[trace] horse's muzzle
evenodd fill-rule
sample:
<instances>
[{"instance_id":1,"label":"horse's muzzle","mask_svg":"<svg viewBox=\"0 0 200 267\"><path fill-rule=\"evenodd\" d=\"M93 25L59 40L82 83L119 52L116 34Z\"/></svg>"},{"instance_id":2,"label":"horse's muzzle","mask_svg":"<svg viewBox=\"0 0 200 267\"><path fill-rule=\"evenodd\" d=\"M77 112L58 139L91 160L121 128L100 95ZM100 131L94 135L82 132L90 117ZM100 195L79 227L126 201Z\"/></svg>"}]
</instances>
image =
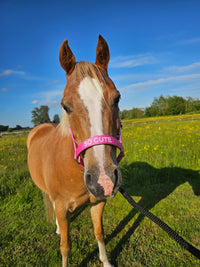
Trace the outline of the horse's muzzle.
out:
<instances>
[{"instance_id":1,"label":"horse's muzzle","mask_svg":"<svg viewBox=\"0 0 200 267\"><path fill-rule=\"evenodd\" d=\"M115 165L109 173L108 170L107 170L103 172L98 172L94 169L86 170L84 177L85 181L85 183L90 193L97 199L103 200L104 199L114 197L118 190L120 186L122 181L122 177L120 169L116 166Z\"/></svg>"}]
</instances>

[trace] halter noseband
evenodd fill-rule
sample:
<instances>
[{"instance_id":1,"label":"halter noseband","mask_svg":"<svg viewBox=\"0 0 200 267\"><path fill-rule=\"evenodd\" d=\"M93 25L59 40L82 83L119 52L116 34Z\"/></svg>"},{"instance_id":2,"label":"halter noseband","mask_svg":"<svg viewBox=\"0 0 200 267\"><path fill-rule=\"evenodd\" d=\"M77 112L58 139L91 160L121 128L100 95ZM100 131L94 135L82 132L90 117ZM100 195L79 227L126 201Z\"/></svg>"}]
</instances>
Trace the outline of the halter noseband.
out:
<instances>
[{"instance_id":1,"label":"halter noseband","mask_svg":"<svg viewBox=\"0 0 200 267\"><path fill-rule=\"evenodd\" d=\"M109 145L115 146L119 148L120 149L120 153L117 158L117 163L119 163L124 156L124 149L122 144L121 131L121 122L119 118L119 141L115 138L111 136L103 135L96 136L89 138L85 140L78 146L78 145L74 137L72 132L71 127L69 127L69 131L72 137L75 152L74 153L74 159L83 167L84 167L84 163L82 158L80 156L81 153L87 149L93 146L100 145L104 144Z\"/></svg>"}]
</instances>

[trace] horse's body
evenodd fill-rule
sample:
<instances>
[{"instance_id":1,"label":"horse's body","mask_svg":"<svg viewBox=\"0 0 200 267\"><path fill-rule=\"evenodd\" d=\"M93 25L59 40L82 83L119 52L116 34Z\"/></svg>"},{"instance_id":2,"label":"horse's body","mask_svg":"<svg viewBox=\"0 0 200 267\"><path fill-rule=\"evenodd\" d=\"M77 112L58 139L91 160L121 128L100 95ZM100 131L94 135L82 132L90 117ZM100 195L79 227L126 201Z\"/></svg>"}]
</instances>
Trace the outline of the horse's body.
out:
<instances>
[{"instance_id":1,"label":"horse's body","mask_svg":"<svg viewBox=\"0 0 200 267\"><path fill-rule=\"evenodd\" d=\"M67 265L67 257L70 250L69 229L69 211L73 211L78 207L86 203L91 204L91 214L93 222L95 235L99 245L100 259L103 263L105 267L111 266L108 260L105 249L103 238L102 221L101 219L106 199L115 195L121 183L121 174L116 162L116 147L109 145L99 145L88 149L81 153L81 157L85 165L85 169L78 164L74 159L74 144L69 131L69 125L78 144L91 137L99 135L108 135L117 138L119 133L118 110L119 93L108 76L107 71L107 67L109 59L109 50L106 42L100 35L96 53L96 60L95 64L84 62L76 63L74 56L69 47L67 41L64 41L60 49L59 57L61 65L66 72L67 80L67 85L64 91L62 102L63 110L63 115L60 125L50 124L44 124L36 127L30 132L27 143L28 147L28 163L30 172L33 180L37 186L49 196L55 209L57 227L57 232L61 234L61 238L60 247L62 255L62 261L63 267Z\"/></svg>"},{"instance_id":2,"label":"horse's body","mask_svg":"<svg viewBox=\"0 0 200 267\"><path fill-rule=\"evenodd\" d=\"M73 144L70 136L63 137L59 132L59 127L53 124L44 124L35 128L29 135L29 166L32 178L36 184L41 190L50 195L52 200L56 200L58 196L61 198L68 210L73 211L78 207L83 204L91 198L84 182L82 169L73 158L74 150ZM33 163L32 155L37 154ZM36 164L38 168L34 168Z\"/></svg>"}]
</instances>

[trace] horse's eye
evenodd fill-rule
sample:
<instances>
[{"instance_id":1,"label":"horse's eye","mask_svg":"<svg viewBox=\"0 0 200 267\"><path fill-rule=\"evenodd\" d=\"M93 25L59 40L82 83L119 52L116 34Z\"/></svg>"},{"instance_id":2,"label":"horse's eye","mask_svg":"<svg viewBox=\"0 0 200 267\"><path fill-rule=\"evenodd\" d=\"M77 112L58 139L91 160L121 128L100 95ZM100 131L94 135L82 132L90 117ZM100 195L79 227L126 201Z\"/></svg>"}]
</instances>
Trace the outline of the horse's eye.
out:
<instances>
[{"instance_id":1,"label":"horse's eye","mask_svg":"<svg viewBox=\"0 0 200 267\"><path fill-rule=\"evenodd\" d=\"M61 104L63 108L67 113L68 114L70 114L72 112L70 108L64 104L62 102Z\"/></svg>"},{"instance_id":2,"label":"horse's eye","mask_svg":"<svg viewBox=\"0 0 200 267\"><path fill-rule=\"evenodd\" d=\"M114 99L114 103L113 104L115 107L118 106L119 101L120 99L120 95L117 95Z\"/></svg>"}]
</instances>

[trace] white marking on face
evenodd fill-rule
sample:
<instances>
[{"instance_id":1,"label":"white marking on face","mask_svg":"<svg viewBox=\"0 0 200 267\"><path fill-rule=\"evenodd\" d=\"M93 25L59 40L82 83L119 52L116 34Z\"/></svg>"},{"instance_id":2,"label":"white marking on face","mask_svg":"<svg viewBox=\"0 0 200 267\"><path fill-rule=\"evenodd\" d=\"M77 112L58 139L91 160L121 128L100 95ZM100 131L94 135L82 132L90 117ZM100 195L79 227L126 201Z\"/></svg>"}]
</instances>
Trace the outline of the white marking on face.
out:
<instances>
[{"instance_id":1,"label":"white marking on face","mask_svg":"<svg viewBox=\"0 0 200 267\"><path fill-rule=\"evenodd\" d=\"M82 100L87 109L89 114L89 118L91 126L91 137L94 136L99 135L103 135L102 114L102 103L101 105L102 99L102 88L100 88L100 85L98 81L93 78L85 77L81 82L79 88L79 93Z\"/></svg>"},{"instance_id":2,"label":"white marking on face","mask_svg":"<svg viewBox=\"0 0 200 267\"><path fill-rule=\"evenodd\" d=\"M102 102L103 94L102 89L99 82L93 78L87 77L81 81L81 82L79 86L79 91L80 97L88 111L90 124L91 126L90 133L91 137L93 137L99 135L104 135L103 130L102 106ZM93 146L94 155L99 165L100 169L100 171L99 184L103 186L105 195L111 195L114 186L110 178L106 175L104 167L104 165L105 147L103 145ZM86 164L84 165L87 165L87 161Z\"/></svg>"}]
</instances>

